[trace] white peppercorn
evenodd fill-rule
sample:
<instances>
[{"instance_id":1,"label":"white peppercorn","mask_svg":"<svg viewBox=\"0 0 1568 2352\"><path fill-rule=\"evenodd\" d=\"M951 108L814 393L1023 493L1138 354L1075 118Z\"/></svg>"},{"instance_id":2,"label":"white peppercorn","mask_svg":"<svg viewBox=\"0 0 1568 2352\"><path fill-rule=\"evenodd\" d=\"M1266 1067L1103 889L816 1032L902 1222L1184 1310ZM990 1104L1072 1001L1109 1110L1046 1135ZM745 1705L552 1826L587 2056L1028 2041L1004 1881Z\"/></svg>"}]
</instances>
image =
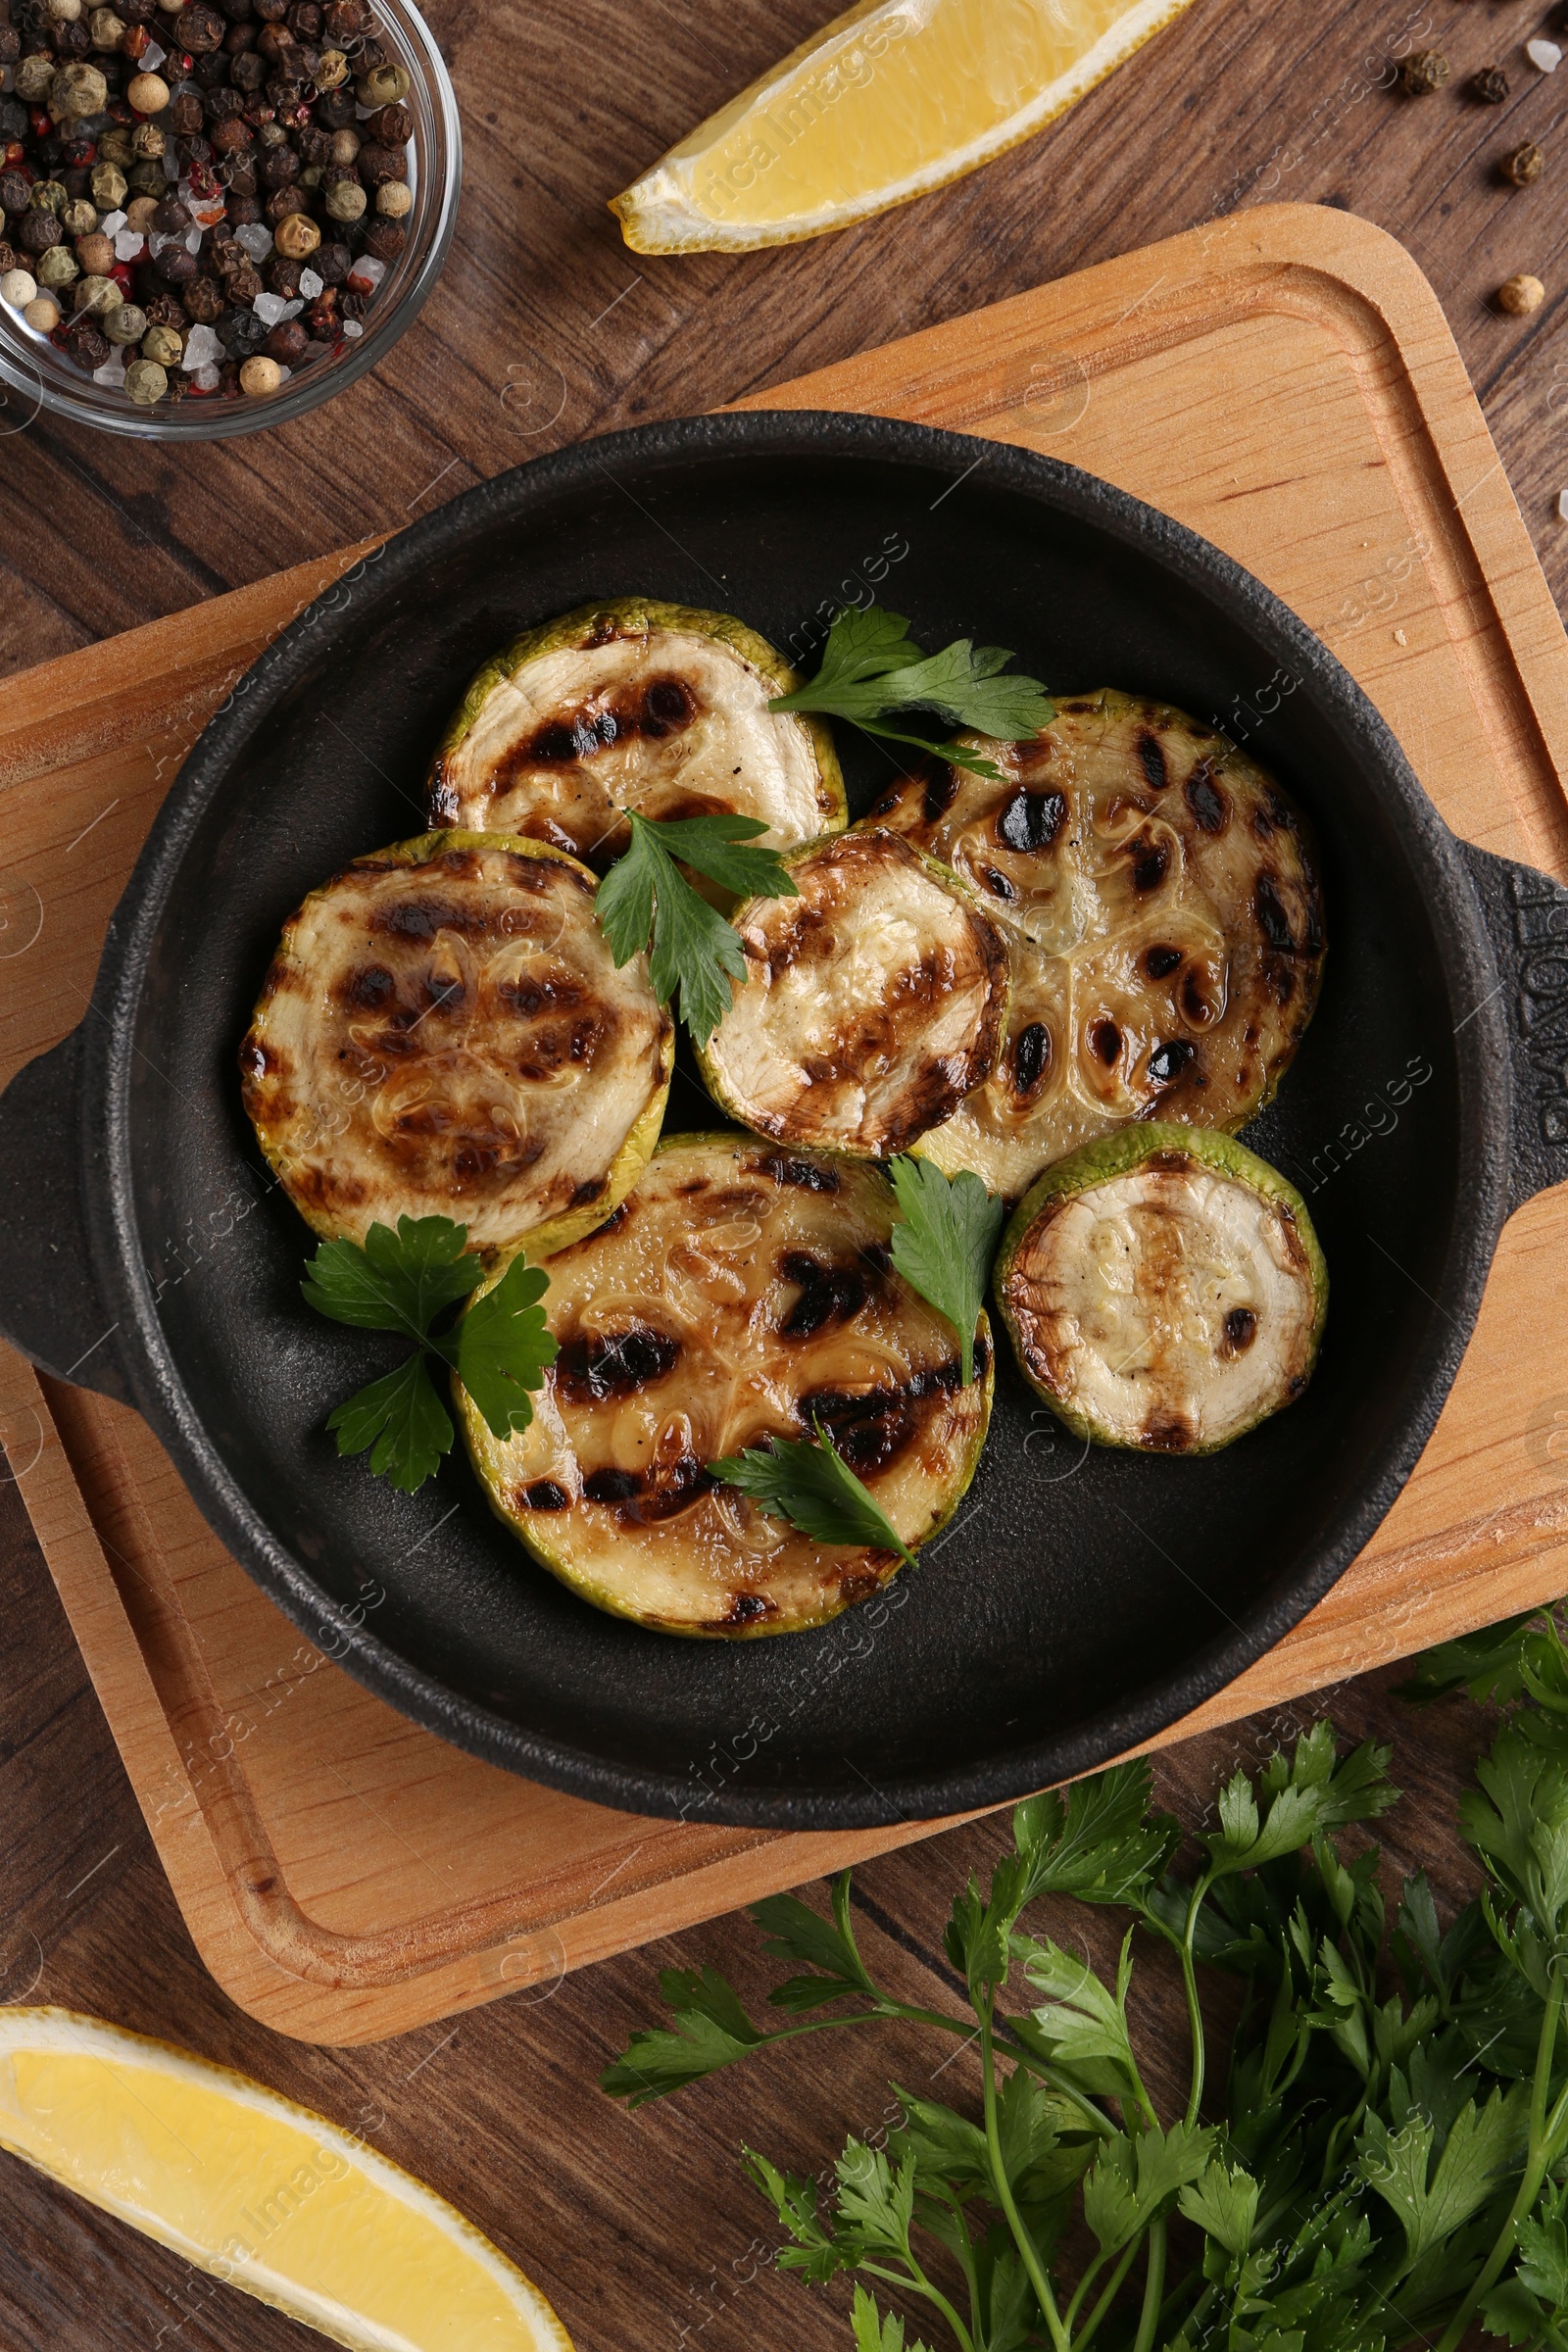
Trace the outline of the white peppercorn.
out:
<instances>
[{"instance_id":1,"label":"white peppercorn","mask_svg":"<svg viewBox=\"0 0 1568 2352\"><path fill-rule=\"evenodd\" d=\"M21 310L33 301L37 291L36 281L27 271L15 268L0 276L0 298L10 307Z\"/></svg>"},{"instance_id":2,"label":"white peppercorn","mask_svg":"<svg viewBox=\"0 0 1568 2352\"><path fill-rule=\"evenodd\" d=\"M40 333L51 334L60 323L61 314L59 307L48 294L39 294L24 306L22 315L26 323Z\"/></svg>"},{"instance_id":3,"label":"white peppercorn","mask_svg":"<svg viewBox=\"0 0 1568 2352\"><path fill-rule=\"evenodd\" d=\"M48 0L47 14L57 23L74 23L79 20L82 12L82 0Z\"/></svg>"},{"instance_id":4,"label":"white peppercorn","mask_svg":"<svg viewBox=\"0 0 1568 2352\"><path fill-rule=\"evenodd\" d=\"M1526 316L1538 310L1544 300L1545 288L1540 279L1528 273L1521 272L1512 276L1499 287L1496 298L1499 308L1512 316Z\"/></svg>"},{"instance_id":5,"label":"white peppercorn","mask_svg":"<svg viewBox=\"0 0 1568 2352\"><path fill-rule=\"evenodd\" d=\"M342 167L351 166L360 152L362 141L358 132L352 128L344 127L334 132L331 137L328 160L333 164Z\"/></svg>"},{"instance_id":6,"label":"white peppercorn","mask_svg":"<svg viewBox=\"0 0 1568 2352\"><path fill-rule=\"evenodd\" d=\"M258 355L246 361L240 368L240 383L243 390L252 395L269 394L278 389L282 380L281 368L276 362L265 356Z\"/></svg>"},{"instance_id":7,"label":"white peppercorn","mask_svg":"<svg viewBox=\"0 0 1568 2352\"><path fill-rule=\"evenodd\" d=\"M394 220L404 218L412 211L414 200L412 187L405 181L393 180L382 184L376 192L376 209L383 217Z\"/></svg>"},{"instance_id":8,"label":"white peppercorn","mask_svg":"<svg viewBox=\"0 0 1568 2352\"><path fill-rule=\"evenodd\" d=\"M141 73L132 77L125 90L126 100L135 112L144 116L156 115L169 106L171 96L170 85L157 73Z\"/></svg>"},{"instance_id":9,"label":"white peppercorn","mask_svg":"<svg viewBox=\"0 0 1568 2352\"><path fill-rule=\"evenodd\" d=\"M325 211L335 221L350 222L359 220L366 212L368 205L367 191L355 180L337 181L327 189L323 202Z\"/></svg>"},{"instance_id":10,"label":"white peppercorn","mask_svg":"<svg viewBox=\"0 0 1568 2352\"><path fill-rule=\"evenodd\" d=\"M141 405L152 406L165 395L168 387L168 375L163 366L144 357L131 362L124 370L123 388L131 399Z\"/></svg>"},{"instance_id":11,"label":"white peppercorn","mask_svg":"<svg viewBox=\"0 0 1568 2352\"><path fill-rule=\"evenodd\" d=\"M90 38L94 49L106 53L118 52L126 27L124 21L109 6L100 6L93 10L89 23Z\"/></svg>"}]
</instances>

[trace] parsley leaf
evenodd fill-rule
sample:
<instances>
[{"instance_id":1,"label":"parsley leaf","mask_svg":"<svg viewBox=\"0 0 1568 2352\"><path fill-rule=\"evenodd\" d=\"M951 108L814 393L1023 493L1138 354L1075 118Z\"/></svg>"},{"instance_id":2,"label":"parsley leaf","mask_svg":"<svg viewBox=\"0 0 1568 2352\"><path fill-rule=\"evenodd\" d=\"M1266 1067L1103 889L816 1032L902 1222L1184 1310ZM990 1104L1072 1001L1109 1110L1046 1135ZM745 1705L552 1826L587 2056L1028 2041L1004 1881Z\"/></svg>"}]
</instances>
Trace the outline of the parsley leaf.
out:
<instances>
[{"instance_id":1,"label":"parsley leaf","mask_svg":"<svg viewBox=\"0 0 1568 2352\"><path fill-rule=\"evenodd\" d=\"M390 1331L416 1343L416 1350L395 1371L366 1386L334 1410L327 1421L342 1456L369 1451L371 1470L405 1494L418 1491L455 1443L454 1426L432 1379L431 1358L453 1368L497 1438L526 1426L532 1415L530 1396L557 1351L539 1303L549 1278L517 1257L491 1291L455 1323L436 1331L436 1320L470 1295L485 1277L480 1257L466 1249L466 1227L441 1215L414 1219L404 1215L395 1230L375 1222L362 1247L347 1241L322 1242L306 1271L301 1294L320 1314L356 1328Z\"/></svg>"},{"instance_id":2,"label":"parsley leaf","mask_svg":"<svg viewBox=\"0 0 1568 2352\"><path fill-rule=\"evenodd\" d=\"M393 1372L368 1385L332 1412L326 1426L336 1434L339 1455L347 1456L370 1450L370 1468L401 1492L416 1493L436 1470L455 1441L452 1421L429 1376L425 1355L417 1351Z\"/></svg>"},{"instance_id":3,"label":"parsley leaf","mask_svg":"<svg viewBox=\"0 0 1568 2352\"><path fill-rule=\"evenodd\" d=\"M650 976L655 992L665 1003L679 996L680 1016L698 1044L705 1044L732 1003L730 981L747 979L746 957L735 930L678 870L683 862L727 889L746 896L782 897L800 895L776 852L744 846L768 828L758 819L722 814L667 821L650 819L628 811L631 845L599 886L596 904L600 924L618 968L651 946Z\"/></svg>"},{"instance_id":4,"label":"parsley leaf","mask_svg":"<svg viewBox=\"0 0 1568 2352\"><path fill-rule=\"evenodd\" d=\"M896 1270L955 1326L960 1343L962 1383L966 1386L974 1379L974 1339L991 1264L1005 1210L1002 1200L992 1198L980 1177L965 1169L950 1179L929 1160L901 1154L889 1163L902 1216L891 1234L891 1251Z\"/></svg>"},{"instance_id":5,"label":"parsley leaf","mask_svg":"<svg viewBox=\"0 0 1568 2352\"><path fill-rule=\"evenodd\" d=\"M475 1300L455 1329L457 1376L496 1437L505 1440L514 1428L525 1428L533 1417L529 1393L542 1387L546 1367L555 1360L559 1346L550 1334L541 1301L550 1278L519 1255L508 1268L501 1281Z\"/></svg>"},{"instance_id":6,"label":"parsley leaf","mask_svg":"<svg viewBox=\"0 0 1568 2352\"><path fill-rule=\"evenodd\" d=\"M1000 780L996 765L962 745L892 727L885 722L892 712L930 709L947 722L1003 740L1027 741L1054 716L1054 705L1039 681L1017 674L1000 675L1013 656L1004 648L974 647L967 638L926 658L909 635L907 618L874 607L841 609L831 624L816 676L804 687L769 702L770 711L810 711L846 719L885 739L912 744L994 780Z\"/></svg>"},{"instance_id":7,"label":"parsley leaf","mask_svg":"<svg viewBox=\"0 0 1568 2352\"><path fill-rule=\"evenodd\" d=\"M912 1565L913 1555L875 1500L836 1449L827 1431L816 1422L817 1443L771 1438L766 1448L746 1448L740 1455L716 1459L707 1464L711 1475L743 1492L766 1510L819 1541L892 1550Z\"/></svg>"}]
</instances>

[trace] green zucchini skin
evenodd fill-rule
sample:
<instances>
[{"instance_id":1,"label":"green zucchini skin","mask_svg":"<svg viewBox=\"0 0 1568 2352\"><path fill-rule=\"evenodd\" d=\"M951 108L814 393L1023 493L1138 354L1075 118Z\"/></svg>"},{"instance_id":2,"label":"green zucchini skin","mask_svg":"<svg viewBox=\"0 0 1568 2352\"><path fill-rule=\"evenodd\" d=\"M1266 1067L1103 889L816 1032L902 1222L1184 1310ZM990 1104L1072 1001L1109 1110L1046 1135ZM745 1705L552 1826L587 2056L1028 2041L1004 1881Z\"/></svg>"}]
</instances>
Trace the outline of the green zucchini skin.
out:
<instances>
[{"instance_id":1,"label":"green zucchini skin","mask_svg":"<svg viewBox=\"0 0 1568 2352\"><path fill-rule=\"evenodd\" d=\"M453 1400L471 1462L495 1513L542 1565L592 1605L661 1633L693 1639L755 1640L817 1627L886 1585L901 1567L899 1553L813 1541L705 1476L705 1463L773 1436L808 1437L816 1413L911 1549L946 1527L976 1471L990 1419L995 1352L985 1317L976 1335L976 1380L960 1387L955 1332L892 1268L887 1243L897 1214L892 1186L879 1169L840 1154L780 1151L758 1139L727 1132L666 1138L621 1211L595 1235L547 1260L546 1315L561 1348L526 1429L498 1442L456 1382Z\"/></svg>"},{"instance_id":2,"label":"green zucchini skin","mask_svg":"<svg viewBox=\"0 0 1568 2352\"><path fill-rule=\"evenodd\" d=\"M886 1160L952 1116L994 1068L1008 1019L1009 965L1006 942L965 879L897 834L861 828L811 844L785 860L800 897L743 902L730 917L747 956L748 979L733 984L732 1007L697 1055L710 1092L730 1117L781 1143Z\"/></svg>"},{"instance_id":3,"label":"green zucchini skin","mask_svg":"<svg viewBox=\"0 0 1568 2352\"><path fill-rule=\"evenodd\" d=\"M1327 1311L1329 1273L1303 1199L1283 1175L1227 1133L1172 1122L1146 1122L1086 1146L1049 1169L1018 1204L1006 1226L994 1270L994 1294L1025 1377L1050 1409L1077 1436L1099 1444L1151 1452L1196 1454L1219 1451L1302 1394L1315 1366ZM1239 1229L1250 1215L1258 1230L1233 1238L1235 1296L1195 1297L1189 1270L1224 1219ZM1110 1264L1105 1296L1132 1300L1132 1315L1109 1309L1120 1331L1095 1331L1095 1300L1084 1301L1089 1262ZM1176 1324L1157 1315L1161 1260L1183 1312ZM1064 1210L1091 1195L1096 1220L1084 1233L1063 1224ZM1101 1371L1119 1409L1116 1419L1085 1397ZM1137 1213L1138 1257L1123 1247L1126 1225ZM1154 1338L1140 1347L1139 1312L1152 1320ZM1276 1344L1282 1361L1257 1389ZM1224 1394L1206 1410L1203 1384ZM1261 1331L1266 1352L1251 1358Z\"/></svg>"},{"instance_id":4,"label":"green zucchini skin","mask_svg":"<svg viewBox=\"0 0 1568 2352\"><path fill-rule=\"evenodd\" d=\"M734 616L635 596L582 606L523 633L484 664L469 683L435 755L427 784L429 822L544 838L603 872L626 845L625 808L659 819L724 811L759 817L770 826L763 845L783 850L845 825L847 810L842 774L827 724L810 714L766 712L767 699L794 691L801 679L772 644Z\"/></svg>"}]
</instances>

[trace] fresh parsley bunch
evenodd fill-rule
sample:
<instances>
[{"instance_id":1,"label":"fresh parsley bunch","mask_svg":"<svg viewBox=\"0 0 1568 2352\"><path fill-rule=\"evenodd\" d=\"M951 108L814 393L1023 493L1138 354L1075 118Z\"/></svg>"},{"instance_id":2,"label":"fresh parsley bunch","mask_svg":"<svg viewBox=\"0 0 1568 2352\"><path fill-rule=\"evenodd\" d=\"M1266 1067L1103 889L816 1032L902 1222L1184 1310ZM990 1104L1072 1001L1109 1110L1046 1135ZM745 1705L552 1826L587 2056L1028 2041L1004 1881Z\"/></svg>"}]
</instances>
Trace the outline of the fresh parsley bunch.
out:
<instances>
[{"instance_id":1,"label":"fresh parsley bunch","mask_svg":"<svg viewBox=\"0 0 1568 2352\"><path fill-rule=\"evenodd\" d=\"M1042 683L1022 675L1001 675L1013 657L1008 651L960 640L927 658L910 637L907 618L875 607L843 609L834 616L815 676L796 692L770 700L772 712L806 711L843 718L877 736L916 747L992 780L999 780L996 765L960 743L888 722L892 714L928 710L947 723L1004 740L1028 740L1052 719L1055 708Z\"/></svg>"},{"instance_id":2,"label":"fresh parsley bunch","mask_svg":"<svg viewBox=\"0 0 1568 2352\"><path fill-rule=\"evenodd\" d=\"M669 1971L661 1979L672 2023L637 2034L602 2083L634 2108L800 2036L901 2020L977 2045L979 2090L965 2108L899 2090L902 2120L884 2151L848 2141L830 2199L752 2150L745 2165L784 2230L779 2265L816 2282L853 2273L856 2352L904 2352L905 2321L876 2302L888 2289L925 2309L941 2342L964 2352L1076 2352L1097 2340L1109 2352L1456 2352L1472 2327L1520 2348L1568 2346L1568 2046L1562 2029L1568 1959L1568 1649L1550 1617L1519 1620L1423 1658L1405 1695L1430 1700L1461 1688L1506 1710L1460 1809L1460 1829L1487 1870L1487 1891L1443 1929L1424 1876L1408 1880L1390 1935L1374 1846L1341 1838L1396 1802L1387 1749L1368 1743L1343 1755L1328 1722L1218 1791L1217 1824L1191 1835L1152 1806L1149 1765L1133 1761L1020 1806L988 1888L971 1880L954 1904L945 1943L968 2001L951 2012L900 2002L877 1983L857 1947L849 1872L834 1883L829 1919L788 1894L753 1907L767 1955L790 1968L768 1998L781 2023L760 2028L714 1971ZM1191 2043L1187 2101L1161 2114L1146 2081L1128 2007L1139 1933L1168 1947L1186 1984ZM1068 1903L1119 1907L1129 1921L1113 1982L1101 1977L1078 1951ZM1242 1991L1224 2080L1207 2089L1203 1994L1227 1979Z\"/></svg>"},{"instance_id":3,"label":"fresh parsley bunch","mask_svg":"<svg viewBox=\"0 0 1568 2352\"><path fill-rule=\"evenodd\" d=\"M549 1278L518 1255L498 1283L457 1319L441 1320L479 1286L484 1270L479 1256L466 1250L466 1227L439 1214L417 1219L403 1215L395 1232L380 1222L370 1225L364 1247L342 1240L320 1244L300 1287L309 1304L330 1319L359 1328L396 1332L414 1343L415 1349L396 1370L361 1389L328 1416L341 1456L369 1451L371 1469L405 1494L418 1491L454 1445L455 1429L432 1375L432 1357L453 1370L496 1437L502 1439L532 1420L532 1398L557 1351L540 1302Z\"/></svg>"},{"instance_id":4,"label":"fresh parsley bunch","mask_svg":"<svg viewBox=\"0 0 1568 2352\"><path fill-rule=\"evenodd\" d=\"M698 1045L704 1045L732 1003L730 980L746 980L745 956L734 928L689 882L679 868L685 864L741 896L783 897L800 895L776 852L745 846L768 828L760 820L734 815L710 815L663 822L628 812L632 844L598 887L598 918L617 968L651 947L650 979L662 1003L679 1000L681 1017Z\"/></svg>"}]
</instances>

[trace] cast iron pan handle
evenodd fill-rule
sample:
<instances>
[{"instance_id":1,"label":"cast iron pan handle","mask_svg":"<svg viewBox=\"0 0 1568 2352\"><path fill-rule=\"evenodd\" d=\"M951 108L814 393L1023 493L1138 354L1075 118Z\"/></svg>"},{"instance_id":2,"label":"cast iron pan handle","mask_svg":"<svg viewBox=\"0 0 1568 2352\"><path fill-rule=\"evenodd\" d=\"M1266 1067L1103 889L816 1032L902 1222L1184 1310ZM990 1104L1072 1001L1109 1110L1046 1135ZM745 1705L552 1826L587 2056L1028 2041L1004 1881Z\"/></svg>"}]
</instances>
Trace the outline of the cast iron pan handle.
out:
<instances>
[{"instance_id":1,"label":"cast iron pan handle","mask_svg":"<svg viewBox=\"0 0 1568 2352\"><path fill-rule=\"evenodd\" d=\"M1491 935L1512 1046L1513 1110L1508 1213L1545 1188L1568 1180L1568 887L1531 866L1498 858L1463 840L1458 844L1469 865Z\"/></svg>"},{"instance_id":2,"label":"cast iron pan handle","mask_svg":"<svg viewBox=\"0 0 1568 2352\"><path fill-rule=\"evenodd\" d=\"M81 1203L81 1144L79 1130L81 1033L79 1029L24 1068L0 1095L0 1334L47 1372L128 1403L129 1391L114 1348L114 1317L104 1306L96 1289Z\"/></svg>"}]
</instances>

